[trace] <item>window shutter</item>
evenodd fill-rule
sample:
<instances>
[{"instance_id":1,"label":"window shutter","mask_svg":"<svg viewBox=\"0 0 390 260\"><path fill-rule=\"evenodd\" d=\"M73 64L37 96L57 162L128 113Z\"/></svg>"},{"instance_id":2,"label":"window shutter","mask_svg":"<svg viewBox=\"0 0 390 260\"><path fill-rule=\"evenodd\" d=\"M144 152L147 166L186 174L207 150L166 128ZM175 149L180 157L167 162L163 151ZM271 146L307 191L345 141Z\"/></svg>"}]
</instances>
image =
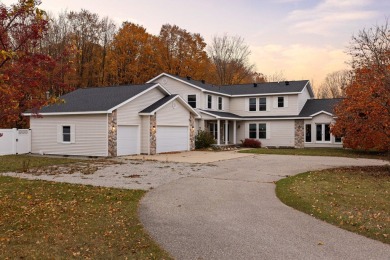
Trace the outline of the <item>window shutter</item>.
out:
<instances>
[{"instance_id":1,"label":"window shutter","mask_svg":"<svg viewBox=\"0 0 390 260\"><path fill-rule=\"evenodd\" d=\"M284 107L288 107L288 96L284 96Z\"/></svg>"},{"instance_id":2,"label":"window shutter","mask_svg":"<svg viewBox=\"0 0 390 260\"><path fill-rule=\"evenodd\" d=\"M277 108L278 106L278 98L279 97L275 96L273 98L273 108Z\"/></svg>"},{"instance_id":3,"label":"window shutter","mask_svg":"<svg viewBox=\"0 0 390 260\"><path fill-rule=\"evenodd\" d=\"M57 125L57 143L62 143L63 139L62 141L62 125Z\"/></svg>"},{"instance_id":4,"label":"window shutter","mask_svg":"<svg viewBox=\"0 0 390 260\"><path fill-rule=\"evenodd\" d=\"M75 133L75 125L74 124L70 125L71 130L70 128L71 134L71 143L75 143L76 138Z\"/></svg>"},{"instance_id":5,"label":"window shutter","mask_svg":"<svg viewBox=\"0 0 390 260\"><path fill-rule=\"evenodd\" d=\"M249 111L249 98L245 98L245 107L244 111Z\"/></svg>"},{"instance_id":6,"label":"window shutter","mask_svg":"<svg viewBox=\"0 0 390 260\"><path fill-rule=\"evenodd\" d=\"M266 139L270 139L271 137L271 125L270 127L271 124L270 123L266 123Z\"/></svg>"},{"instance_id":7,"label":"window shutter","mask_svg":"<svg viewBox=\"0 0 390 260\"><path fill-rule=\"evenodd\" d=\"M271 98L270 97L266 97L266 111L270 111L271 103Z\"/></svg>"}]
</instances>

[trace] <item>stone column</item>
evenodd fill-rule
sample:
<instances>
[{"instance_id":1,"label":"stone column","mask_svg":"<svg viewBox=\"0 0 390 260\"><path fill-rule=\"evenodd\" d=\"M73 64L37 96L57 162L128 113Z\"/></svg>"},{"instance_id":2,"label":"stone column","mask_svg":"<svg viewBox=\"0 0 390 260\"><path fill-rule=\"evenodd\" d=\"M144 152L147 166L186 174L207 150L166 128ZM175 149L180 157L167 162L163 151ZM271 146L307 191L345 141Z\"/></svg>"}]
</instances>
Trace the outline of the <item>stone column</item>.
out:
<instances>
[{"instance_id":1,"label":"stone column","mask_svg":"<svg viewBox=\"0 0 390 260\"><path fill-rule=\"evenodd\" d=\"M157 129L156 122L156 114L150 116L150 150L150 154L152 155L156 154L156 133Z\"/></svg>"},{"instance_id":2,"label":"stone column","mask_svg":"<svg viewBox=\"0 0 390 260\"><path fill-rule=\"evenodd\" d=\"M110 114L108 114L108 156L113 157L117 156L117 111L115 110Z\"/></svg>"},{"instance_id":3,"label":"stone column","mask_svg":"<svg viewBox=\"0 0 390 260\"><path fill-rule=\"evenodd\" d=\"M191 112L190 115L189 119L190 133L190 150L195 150L195 117Z\"/></svg>"},{"instance_id":4,"label":"stone column","mask_svg":"<svg viewBox=\"0 0 390 260\"><path fill-rule=\"evenodd\" d=\"M295 148L304 148L304 120L295 120Z\"/></svg>"}]
</instances>

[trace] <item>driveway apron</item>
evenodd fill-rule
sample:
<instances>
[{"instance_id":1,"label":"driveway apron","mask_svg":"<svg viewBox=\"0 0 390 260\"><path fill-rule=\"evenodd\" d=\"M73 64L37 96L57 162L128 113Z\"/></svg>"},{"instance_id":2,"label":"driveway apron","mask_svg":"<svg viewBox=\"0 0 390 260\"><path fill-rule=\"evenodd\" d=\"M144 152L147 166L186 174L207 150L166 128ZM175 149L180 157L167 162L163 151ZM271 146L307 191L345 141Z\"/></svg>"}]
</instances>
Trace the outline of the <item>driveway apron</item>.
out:
<instances>
[{"instance_id":1,"label":"driveway apron","mask_svg":"<svg viewBox=\"0 0 390 260\"><path fill-rule=\"evenodd\" d=\"M266 155L257 155L215 163L213 170L200 176L183 178L159 187L148 193L141 202L139 214L142 222L152 237L176 259L390 259L390 246L338 228L295 210L281 203L276 197L274 182L286 176L310 170L353 165L381 165L387 163L379 160L319 157Z\"/></svg>"}]
</instances>

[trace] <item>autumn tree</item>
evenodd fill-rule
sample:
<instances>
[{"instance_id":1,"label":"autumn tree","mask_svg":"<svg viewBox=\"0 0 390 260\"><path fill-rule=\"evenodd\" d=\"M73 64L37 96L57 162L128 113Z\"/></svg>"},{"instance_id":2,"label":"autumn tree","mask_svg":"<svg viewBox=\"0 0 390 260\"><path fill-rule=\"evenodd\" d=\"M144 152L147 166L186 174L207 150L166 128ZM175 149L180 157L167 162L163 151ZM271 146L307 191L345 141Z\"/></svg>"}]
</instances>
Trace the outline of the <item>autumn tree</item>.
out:
<instances>
[{"instance_id":1,"label":"autumn tree","mask_svg":"<svg viewBox=\"0 0 390 260\"><path fill-rule=\"evenodd\" d=\"M346 88L345 99L336 107L335 112L337 116L337 120L332 129L332 133L337 136L344 136L343 142L345 147L368 150L390 151L390 43L390 33L388 21L383 25L361 30L358 35L353 37L348 51L352 59L351 63L353 70L353 75L350 83Z\"/></svg>"},{"instance_id":2,"label":"autumn tree","mask_svg":"<svg viewBox=\"0 0 390 260\"><path fill-rule=\"evenodd\" d=\"M108 54L109 65L108 80L107 80L109 84L117 85L126 84L140 84L144 83L160 72L158 68L155 46L157 43L157 37L147 33L145 28L139 25L127 22L124 22L118 32L114 36L113 40L109 47Z\"/></svg>"},{"instance_id":3,"label":"autumn tree","mask_svg":"<svg viewBox=\"0 0 390 260\"><path fill-rule=\"evenodd\" d=\"M48 25L48 19L46 13L38 7L41 2L32 0L20 0L9 7L0 2L0 108L0 127L23 127L27 126L27 122L25 118L21 117L21 113L28 109L37 109L48 102L46 98L46 92L54 88L59 88L63 86L58 79L57 69L57 61L53 58L40 52L40 42L47 31Z\"/></svg>"},{"instance_id":4,"label":"autumn tree","mask_svg":"<svg viewBox=\"0 0 390 260\"><path fill-rule=\"evenodd\" d=\"M317 93L317 97L320 98L341 98L345 96L345 91L346 87L350 84L351 80L351 72L347 70L339 70L341 71L337 71L327 74L327 75L324 81L320 86Z\"/></svg>"},{"instance_id":5,"label":"autumn tree","mask_svg":"<svg viewBox=\"0 0 390 260\"><path fill-rule=\"evenodd\" d=\"M158 51L159 55L158 60L161 72L165 72L181 76L191 76L196 79L206 79L208 72L209 74L210 63L205 49L206 45L202 36L197 33L191 33L174 25L166 24L160 29Z\"/></svg>"},{"instance_id":6,"label":"autumn tree","mask_svg":"<svg viewBox=\"0 0 390 260\"><path fill-rule=\"evenodd\" d=\"M217 80L217 84L222 85L227 85L243 83L252 77L255 72L254 69L254 65L249 63L250 50L248 45L245 43L243 38L238 36L230 36L226 34L222 36L214 36L208 50L208 52L214 68Z\"/></svg>"}]
</instances>

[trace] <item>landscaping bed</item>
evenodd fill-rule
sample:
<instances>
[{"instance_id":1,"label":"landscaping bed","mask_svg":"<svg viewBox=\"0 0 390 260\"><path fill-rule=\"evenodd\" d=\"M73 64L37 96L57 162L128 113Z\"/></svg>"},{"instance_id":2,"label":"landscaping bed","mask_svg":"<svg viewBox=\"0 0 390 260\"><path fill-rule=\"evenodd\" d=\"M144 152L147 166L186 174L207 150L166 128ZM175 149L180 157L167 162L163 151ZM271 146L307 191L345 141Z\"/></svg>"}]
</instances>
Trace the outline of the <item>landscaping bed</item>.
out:
<instances>
[{"instance_id":1,"label":"landscaping bed","mask_svg":"<svg viewBox=\"0 0 390 260\"><path fill-rule=\"evenodd\" d=\"M287 205L342 228L365 236L374 239L390 244L390 165L385 166L359 167L342 168L303 173L295 176L286 178L277 182L276 189L276 193L279 199Z\"/></svg>"}]
</instances>

